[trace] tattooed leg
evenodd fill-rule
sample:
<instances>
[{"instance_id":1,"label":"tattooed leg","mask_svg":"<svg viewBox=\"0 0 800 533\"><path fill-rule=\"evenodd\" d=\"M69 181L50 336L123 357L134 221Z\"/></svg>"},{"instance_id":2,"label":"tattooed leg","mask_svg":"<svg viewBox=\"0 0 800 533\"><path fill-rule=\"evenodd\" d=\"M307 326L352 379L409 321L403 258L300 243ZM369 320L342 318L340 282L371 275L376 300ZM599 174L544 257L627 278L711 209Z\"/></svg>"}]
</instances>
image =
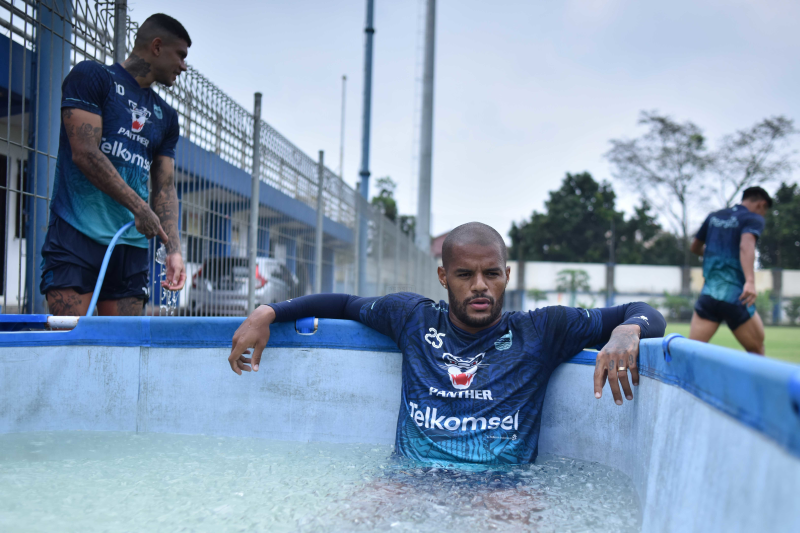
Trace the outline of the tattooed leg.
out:
<instances>
[{"instance_id":1,"label":"tattooed leg","mask_svg":"<svg viewBox=\"0 0 800 533\"><path fill-rule=\"evenodd\" d=\"M136 297L129 297L116 300L105 300L98 303L98 311L100 315L107 316L141 316L144 308L144 300Z\"/></svg>"},{"instance_id":2,"label":"tattooed leg","mask_svg":"<svg viewBox=\"0 0 800 533\"><path fill-rule=\"evenodd\" d=\"M79 294L73 289L67 288L65 289L52 289L47 292L46 296L50 313L56 316L85 316L92 298L93 293Z\"/></svg>"}]
</instances>

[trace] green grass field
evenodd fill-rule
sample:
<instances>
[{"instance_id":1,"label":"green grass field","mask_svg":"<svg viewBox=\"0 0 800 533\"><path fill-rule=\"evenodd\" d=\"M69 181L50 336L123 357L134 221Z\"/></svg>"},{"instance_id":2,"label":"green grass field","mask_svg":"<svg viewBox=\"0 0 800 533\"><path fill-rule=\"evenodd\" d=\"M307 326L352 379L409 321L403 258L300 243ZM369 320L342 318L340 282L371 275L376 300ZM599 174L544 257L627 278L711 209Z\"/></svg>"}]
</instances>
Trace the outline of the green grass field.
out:
<instances>
[{"instance_id":1,"label":"green grass field","mask_svg":"<svg viewBox=\"0 0 800 533\"><path fill-rule=\"evenodd\" d=\"M765 344L767 357L782 360L800 365L800 327L778 327L766 326L765 331ZM743 351L742 347L738 343L729 328L723 324L711 340L713 344ZM666 334L677 333L688 338L690 326L686 323L672 323L667 325Z\"/></svg>"}]
</instances>

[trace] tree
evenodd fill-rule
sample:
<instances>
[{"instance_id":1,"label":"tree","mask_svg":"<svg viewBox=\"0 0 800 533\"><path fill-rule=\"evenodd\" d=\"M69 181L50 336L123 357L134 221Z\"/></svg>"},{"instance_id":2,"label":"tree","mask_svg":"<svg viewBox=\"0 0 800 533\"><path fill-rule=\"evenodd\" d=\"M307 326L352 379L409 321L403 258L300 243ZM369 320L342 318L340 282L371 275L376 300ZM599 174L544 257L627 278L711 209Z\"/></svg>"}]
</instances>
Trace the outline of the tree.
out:
<instances>
[{"instance_id":1,"label":"tree","mask_svg":"<svg viewBox=\"0 0 800 533\"><path fill-rule=\"evenodd\" d=\"M609 183L598 184L587 171L579 174L567 173L560 189L551 192L549 200L545 202L546 213L534 212L530 220L519 225L513 224L509 234L512 241L511 257L528 260L578 262L606 262L608 258L608 246L606 232L610 229L612 217L622 222L622 214L614 211L615 195Z\"/></svg>"},{"instance_id":2,"label":"tree","mask_svg":"<svg viewBox=\"0 0 800 533\"><path fill-rule=\"evenodd\" d=\"M413 240L415 237L415 227L416 217L412 215L398 215L398 209L394 194L398 185L388 176L376 179L376 187L379 193L371 199L371 204L380 208L385 217L399 225L401 232L407 235Z\"/></svg>"},{"instance_id":3,"label":"tree","mask_svg":"<svg viewBox=\"0 0 800 533\"><path fill-rule=\"evenodd\" d=\"M766 291L758 292L755 304L757 311L761 318L765 323L771 321L772 319L773 302L771 289Z\"/></svg>"},{"instance_id":4,"label":"tree","mask_svg":"<svg viewBox=\"0 0 800 533\"><path fill-rule=\"evenodd\" d=\"M682 265L682 249L676 236L665 231L658 222L647 201L643 201L635 210L634 216L626 221L623 213L616 211L614 206L616 196L610 184L596 182L589 173L567 174L561 187L550 194L545 213L534 212L530 220L519 224L513 223L509 234L512 244L509 256L515 260L537 260L583 262L610 262L610 245L613 237L615 262L629 264Z\"/></svg>"},{"instance_id":5,"label":"tree","mask_svg":"<svg viewBox=\"0 0 800 533\"><path fill-rule=\"evenodd\" d=\"M763 184L780 178L790 172L793 165L791 159L794 152L789 147L789 138L797 133L792 120L782 116L775 116L761 121L748 129L738 131L723 138L719 150L715 153L713 168L720 178L716 183L715 192L727 208L739 202L738 198L742 191L749 187Z\"/></svg>"},{"instance_id":6,"label":"tree","mask_svg":"<svg viewBox=\"0 0 800 533\"><path fill-rule=\"evenodd\" d=\"M690 241L690 209L693 203L702 199L704 194L703 175L711 160L706 151L706 141L699 127L691 122L677 123L670 117L654 112L641 113L639 124L649 127L647 133L634 140L611 140L612 147L606 155L615 169L614 176L633 187L652 205L658 209L675 228L682 241L684 274L683 285L684 294L689 290Z\"/></svg>"},{"instance_id":7,"label":"tree","mask_svg":"<svg viewBox=\"0 0 800 533\"><path fill-rule=\"evenodd\" d=\"M651 213L652 208L646 200L642 199L640 205L634 208L634 215L620 225L616 225L615 232L615 262L623 264L674 265L679 266L683 264L683 255L681 241L674 234L664 230L657 220L656 215ZM693 255L691 259L691 265L696 266L701 264L698 257Z\"/></svg>"},{"instance_id":8,"label":"tree","mask_svg":"<svg viewBox=\"0 0 800 533\"><path fill-rule=\"evenodd\" d=\"M588 291L590 288L588 281L590 280L587 272L581 269L563 269L557 273L556 281L557 285L556 290L570 293L570 307L575 307L576 293L580 291Z\"/></svg>"},{"instance_id":9,"label":"tree","mask_svg":"<svg viewBox=\"0 0 800 533\"><path fill-rule=\"evenodd\" d=\"M395 221L397 217L397 204L394 195L397 185L389 176L377 179L375 183L379 193L371 199L371 204L380 208L385 216L391 221Z\"/></svg>"},{"instance_id":10,"label":"tree","mask_svg":"<svg viewBox=\"0 0 800 533\"><path fill-rule=\"evenodd\" d=\"M785 309L786 315L791 325L795 325L799 317L800 319L800 297L794 297L790 299L789 303Z\"/></svg>"},{"instance_id":11,"label":"tree","mask_svg":"<svg viewBox=\"0 0 800 533\"><path fill-rule=\"evenodd\" d=\"M690 321L693 313L693 302L691 297L687 295L677 294L673 294L665 292L662 307L666 309L668 318L671 320L680 321Z\"/></svg>"},{"instance_id":12,"label":"tree","mask_svg":"<svg viewBox=\"0 0 800 533\"><path fill-rule=\"evenodd\" d=\"M778 190L774 195L772 211L765 216L765 229L757 244L759 253L759 263L764 268L780 268L795 269L800 268L800 187L796 184L790 184L782 183Z\"/></svg>"}]
</instances>

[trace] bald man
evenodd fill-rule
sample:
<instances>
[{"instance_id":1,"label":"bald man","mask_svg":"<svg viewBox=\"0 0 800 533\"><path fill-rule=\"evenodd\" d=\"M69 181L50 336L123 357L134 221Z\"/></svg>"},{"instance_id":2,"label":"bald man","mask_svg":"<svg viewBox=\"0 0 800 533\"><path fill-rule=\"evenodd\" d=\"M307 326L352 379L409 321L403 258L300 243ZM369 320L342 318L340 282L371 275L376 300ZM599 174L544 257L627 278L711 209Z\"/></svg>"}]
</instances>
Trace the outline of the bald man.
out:
<instances>
[{"instance_id":1,"label":"bald man","mask_svg":"<svg viewBox=\"0 0 800 533\"><path fill-rule=\"evenodd\" d=\"M607 378L617 405L634 398L630 384L638 385L637 361L639 338L662 337L666 324L661 314L645 303L637 302L610 308L589 310L556 306L529 312L502 312L503 297L510 275L505 244L500 234L487 225L475 222L456 227L443 242L443 266L438 268L438 278L448 293L448 302L436 302L414 293L399 293L365 299L341 294L311 295L256 309L235 333L229 363L235 373L258 371L261 355L269 339L269 326L274 322L286 322L309 316L356 320L394 339L403 354L402 377L402 399L395 447L396 453L419 461L437 464L467 463L517 464L534 462L538 452L538 434L547 381L555 368L587 346L605 344L597 359L594 381L595 398L600 398Z\"/></svg>"}]
</instances>

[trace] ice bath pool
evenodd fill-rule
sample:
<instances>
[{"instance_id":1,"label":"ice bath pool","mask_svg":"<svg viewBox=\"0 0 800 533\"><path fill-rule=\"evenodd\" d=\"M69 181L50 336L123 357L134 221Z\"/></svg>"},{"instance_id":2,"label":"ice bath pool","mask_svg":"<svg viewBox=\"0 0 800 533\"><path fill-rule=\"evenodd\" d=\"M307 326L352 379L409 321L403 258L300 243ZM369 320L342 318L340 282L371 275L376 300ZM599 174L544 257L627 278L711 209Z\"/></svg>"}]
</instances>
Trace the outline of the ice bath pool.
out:
<instances>
[{"instance_id":1,"label":"ice bath pool","mask_svg":"<svg viewBox=\"0 0 800 533\"><path fill-rule=\"evenodd\" d=\"M392 446L318 442L304 443L237 437L216 437L127 432L35 432L0 435L0 531L190 531L216 533L239 531L380 531L455 532L470 530L516 531L532 527L539 531L563 531L636 532L639 526L639 509L635 490L626 475L601 465L551 456L542 457L537 465L476 471L443 471L390 459ZM623 509L609 518L608 511L623 504Z\"/></svg>"},{"instance_id":2,"label":"ice bath pool","mask_svg":"<svg viewBox=\"0 0 800 533\"><path fill-rule=\"evenodd\" d=\"M640 531L800 531L800 406L800 368L678 338L642 341L640 352L641 383L634 401L617 408L607 396L596 402L592 392L593 352L583 352L555 372L548 387L540 440L540 459L535 466L459 471L424 468L390 457L400 399L400 355L390 340L358 324L322 319L315 335L299 335L291 324L274 325L260 373L239 378L226 364L232 335L242 319L148 318L81 318L76 329L64 332L43 331L47 316L2 317L5 333L0 333L0 531L275 531L424 530Z\"/></svg>"}]
</instances>

